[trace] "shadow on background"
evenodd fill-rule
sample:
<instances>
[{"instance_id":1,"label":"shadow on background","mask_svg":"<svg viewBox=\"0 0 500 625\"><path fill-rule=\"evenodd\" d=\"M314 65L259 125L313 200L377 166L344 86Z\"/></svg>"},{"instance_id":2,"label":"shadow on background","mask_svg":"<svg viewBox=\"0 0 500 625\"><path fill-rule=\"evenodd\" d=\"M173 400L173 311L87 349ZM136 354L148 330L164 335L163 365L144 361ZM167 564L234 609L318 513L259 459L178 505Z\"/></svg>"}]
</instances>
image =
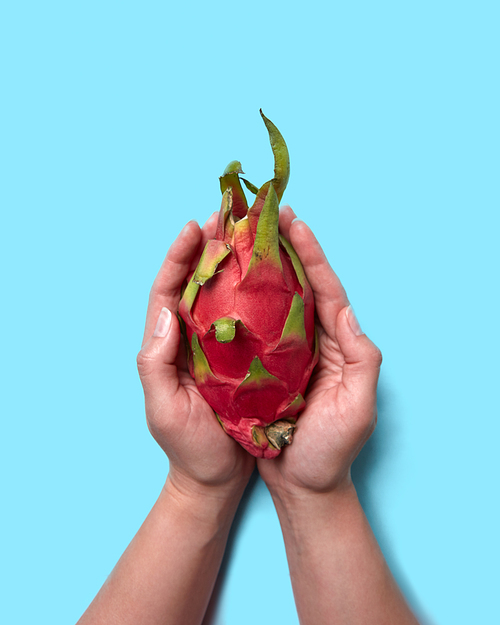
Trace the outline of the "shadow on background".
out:
<instances>
[{"instance_id":1,"label":"shadow on background","mask_svg":"<svg viewBox=\"0 0 500 625\"><path fill-rule=\"evenodd\" d=\"M247 511L250 500L257 487L259 474L256 467L245 490L236 513L229 535L226 548L219 572L211 598L202 625L221 625L221 621L218 610L220 597L227 577L229 564L231 560L235 542L238 533L243 519Z\"/></svg>"},{"instance_id":2,"label":"shadow on background","mask_svg":"<svg viewBox=\"0 0 500 625\"><path fill-rule=\"evenodd\" d=\"M391 400L389 388L380 380L378 390L378 423L374 433L363 448L352 467L352 477L362 506L393 575L402 591L422 625L432 625L419 602L395 557L391 545L391 538L384 527L373 495L376 489L377 473L385 462L390 462L391 450L397 437L397 421L398 415L394 413L394 404ZM259 475L256 468L242 498L231 529L226 549L214 590L202 625L223 625L218 612L219 601L226 579L236 537L253 494L258 486Z\"/></svg>"},{"instance_id":3,"label":"shadow on background","mask_svg":"<svg viewBox=\"0 0 500 625\"><path fill-rule=\"evenodd\" d=\"M374 497L376 486L377 474L385 462L390 462L391 452L394 448L397 435L397 422L398 416L394 411L395 404L391 399L391 391L382 378L378 386L377 397L378 419L377 426L373 434L363 448L352 466L351 473L359 499L389 567L401 590L422 625L432 625L424 610L402 570L393 552L391 538L381 520L380 510Z\"/></svg>"}]
</instances>

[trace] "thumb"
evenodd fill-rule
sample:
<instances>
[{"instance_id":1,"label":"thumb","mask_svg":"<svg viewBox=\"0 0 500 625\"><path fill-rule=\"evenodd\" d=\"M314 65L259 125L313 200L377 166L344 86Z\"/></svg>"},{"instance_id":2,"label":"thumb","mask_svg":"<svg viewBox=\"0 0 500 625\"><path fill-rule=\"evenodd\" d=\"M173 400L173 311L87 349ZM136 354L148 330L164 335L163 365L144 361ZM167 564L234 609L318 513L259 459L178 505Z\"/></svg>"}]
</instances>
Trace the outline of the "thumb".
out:
<instances>
[{"instance_id":1,"label":"thumb","mask_svg":"<svg viewBox=\"0 0 500 625\"><path fill-rule=\"evenodd\" d=\"M363 333L351 305L338 312L336 336L345 360L342 382L348 390L354 390L360 398L368 400L372 399L376 392L382 357L380 349Z\"/></svg>"},{"instance_id":2,"label":"thumb","mask_svg":"<svg viewBox=\"0 0 500 625\"><path fill-rule=\"evenodd\" d=\"M154 393L159 390L169 393L177 391L179 382L177 368L175 363L179 346L180 332L179 323L175 315L167 308L163 307L158 318L156 326L152 336L143 346L137 357L138 370L145 394Z\"/></svg>"}]
</instances>

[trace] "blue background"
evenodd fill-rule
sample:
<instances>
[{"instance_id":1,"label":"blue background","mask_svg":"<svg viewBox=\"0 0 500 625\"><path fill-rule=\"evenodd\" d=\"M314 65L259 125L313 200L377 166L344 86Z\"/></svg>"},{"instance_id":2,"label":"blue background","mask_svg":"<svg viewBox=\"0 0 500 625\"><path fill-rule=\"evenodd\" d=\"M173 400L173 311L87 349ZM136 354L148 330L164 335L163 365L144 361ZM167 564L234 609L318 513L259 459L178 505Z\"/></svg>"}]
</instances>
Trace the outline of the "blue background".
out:
<instances>
[{"instance_id":1,"label":"blue background","mask_svg":"<svg viewBox=\"0 0 500 625\"><path fill-rule=\"evenodd\" d=\"M168 462L147 431L135 359L141 340L149 289L169 245L188 219L203 221L221 204L217 178L230 160L239 159L250 180L259 185L272 176L272 156L259 108L281 129L290 149L292 174L284 199L313 228L346 288L362 326L383 352L379 426L353 468L363 505L396 578L425 623L445 624L498 623L498 366L499 52L499 4L493 1L323 2L184 3L48 1L3 3L0 12L1 99L0 104L0 202L2 206L2 569L0 621L10 623L74 623L89 604L153 504L166 477ZM264 484L253 482L235 524L212 612L212 625L298 623L278 520ZM263 538L268 542L265 561L258 553Z\"/></svg>"}]
</instances>

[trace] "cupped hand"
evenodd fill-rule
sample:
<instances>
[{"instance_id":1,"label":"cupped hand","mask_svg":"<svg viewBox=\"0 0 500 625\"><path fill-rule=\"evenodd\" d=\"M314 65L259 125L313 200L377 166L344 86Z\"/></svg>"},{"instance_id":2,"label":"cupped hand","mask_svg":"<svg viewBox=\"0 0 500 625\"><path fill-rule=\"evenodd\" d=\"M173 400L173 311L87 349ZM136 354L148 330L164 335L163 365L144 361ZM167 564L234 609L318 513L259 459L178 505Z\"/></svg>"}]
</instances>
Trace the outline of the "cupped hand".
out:
<instances>
[{"instance_id":1,"label":"cupped hand","mask_svg":"<svg viewBox=\"0 0 500 625\"><path fill-rule=\"evenodd\" d=\"M195 267L206 241L214 235L216 222L215 213L201 230L196 222L188 222L170 248L151 289L142 348L137 357L138 368L144 391L147 423L152 435L168 456L170 464L169 478L181 490L192 490L207 486L237 486L247 482L255 465L255 459L244 451L234 440L225 434L218 422L213 411L199 392L188 370L184 346L180 344L181 334L177 314L182 284L188 275Z\"/></svg>"},{"instance_id":2,"label":"cupped hand","mask_svg":"<svg viewBox=\"0 0 500 625\"><path fill-rule=\"evenodd\" d=\"M271 460L259 459L258 466L260 474L271 490L280 488L322 492L329 491L350 481L350 468L353 461L371 434L376 424L376 391L381 360L381 352L362 332L341 283L329 264L324 253L309 227L303 222L296 219L291 207L283 207L280 216L280 230L291 242L300 258L314 293L319 337L319 360L309 385L306 397L306 407L299 418L291 446L284 448L280 456Z\"/></svg>"}]
</instances>

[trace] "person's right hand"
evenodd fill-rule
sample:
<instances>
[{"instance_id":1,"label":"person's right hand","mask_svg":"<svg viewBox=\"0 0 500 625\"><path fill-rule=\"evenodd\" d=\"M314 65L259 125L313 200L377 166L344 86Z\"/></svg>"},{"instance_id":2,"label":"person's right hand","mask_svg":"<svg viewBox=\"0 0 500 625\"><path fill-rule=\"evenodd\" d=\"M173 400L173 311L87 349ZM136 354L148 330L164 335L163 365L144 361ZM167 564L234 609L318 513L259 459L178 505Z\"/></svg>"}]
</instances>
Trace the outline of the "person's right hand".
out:
<instances>
[{"instance_id":1,"label":"person's right hand","mask_svg":"<svg viewBox=\"0 0 500 625\"><path fill-rule=\"evenodd\" d=\"M207 222L201 231L196 222L188 222L170 248L151 290L142 349L137 356L138 369L144 390L147 422L153 436L168 456L170 463L169 479L181 491L207 492L207 487L220 487L209 491L242 492L255 466L255 459L223 431L217 420L213 411L199 392L188 370L184 347L180 342L180 327L176 315L180 298L181 287L189 272L195 268L206 241L214 236L216 223L216 213Z\"/></svg>"},{"instance_id":2,"label":"person's right hand","mask_svg":"<svg viewBox=\"0 0 500 625\"><path fill-rule=\"evenodd\" d=\"M94 600L80 620L81 625L156 623L198 624L203 620L223 556L232 522L241 496L255 464L255 460L221 429L212 410L199 393L186 365L184 345L179 350L180 328L176 315L183 281L195 267L206 240L214 235L215 224L213 216L201 230L196 222L189 222L171 246L151 290L142 349L136 359L144 390L147 422L153 436L169 457L170 469L165 485L151 511Z\"/></svg>"},{"instance_id":3,"label":"person's right hand","mask_svg":"<svg viewBox=\"0 0 500 625\"><path fill-rule=\"evenodd\" d=\"M297 422L297 429L290 447L286 447L276 459L258 461L259 472L271 491L325 492L350 481L350 466L375 427L376 419L376 391L381 361L381 352L361 331L340 281L330 266L320 245L307 225L300 221L293 222L295 215L290 207L283 207L280 216L280 230L291 242L300 258L314 293L319 337L319 360L310 382L306 396L306 407Z\"/></svg>"}]
</instances>

